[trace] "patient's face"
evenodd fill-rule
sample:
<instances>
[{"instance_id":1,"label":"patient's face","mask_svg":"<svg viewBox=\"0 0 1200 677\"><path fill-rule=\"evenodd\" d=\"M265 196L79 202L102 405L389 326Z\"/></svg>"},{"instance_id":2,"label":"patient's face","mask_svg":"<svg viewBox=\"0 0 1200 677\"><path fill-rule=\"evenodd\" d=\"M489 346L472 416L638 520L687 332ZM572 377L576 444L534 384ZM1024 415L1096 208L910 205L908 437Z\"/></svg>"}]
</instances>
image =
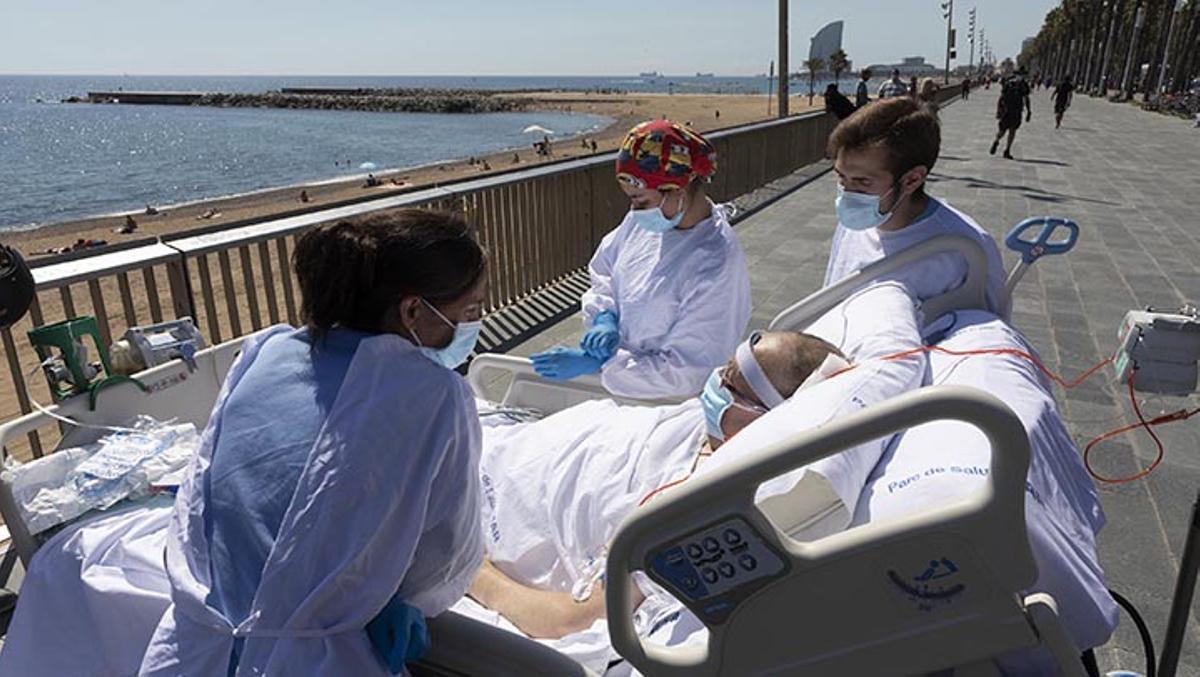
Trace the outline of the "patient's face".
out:
<instances>
[{"instance_id":1,"label":"patient's face","mask_svg":"<svg viewBox=\"0 0 1200 677\"><path fill-rule=\"evenodd\" d=\"M754 393L740 372L735 362L731 360L722 371L721 381L723 386L728 389L733 398L733 405L726 410L721 420L721 427L727 441L766 412L767 409ZM711 445L714 449L721 445L721 441L710 438Z\"/></svg>"}]
</instances>

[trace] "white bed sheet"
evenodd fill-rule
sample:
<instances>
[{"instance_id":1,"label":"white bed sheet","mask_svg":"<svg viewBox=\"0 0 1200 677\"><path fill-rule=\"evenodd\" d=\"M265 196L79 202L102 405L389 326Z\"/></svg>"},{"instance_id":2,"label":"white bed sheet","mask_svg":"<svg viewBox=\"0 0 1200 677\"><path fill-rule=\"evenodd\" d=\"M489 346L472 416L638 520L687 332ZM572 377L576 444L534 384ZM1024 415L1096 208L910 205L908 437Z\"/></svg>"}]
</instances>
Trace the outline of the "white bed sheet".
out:
<instances>
[{"instance_id":1,"label":"white bed sheet","mask_svg":"<svg viewBox=\"0 0 1200 677\"><path fill-rule=\"evenodd\" d=\"M1030 592L1048 592L1057 600L1059 612L1072 639L1082 650L1105 643L1116 624L1118 610L1107 590L1096 552L1095 536L1105 522L1094 484L1086 472L1078 450L1062 422L1048 381L1031 362L1015 355L951 356L934 352L929 356L933 383L973 386L995 395L1011 407L1023 423L1031 443L1031 459L1026 494L1026 522L1039 577ZM895 519L931 506L942 505L982 488L990 468L990 447L983 433L963 422L939 421L908 429L875 469L859 501L853 525ZM993 315L978 311L960 312L946 339L938 345L958 351L991 348L1013 348L1036 354L1023 336ZM1006 670L1018 672L1037 668L1020 658L1005 663Z\"/></svg>"}]
</instances>

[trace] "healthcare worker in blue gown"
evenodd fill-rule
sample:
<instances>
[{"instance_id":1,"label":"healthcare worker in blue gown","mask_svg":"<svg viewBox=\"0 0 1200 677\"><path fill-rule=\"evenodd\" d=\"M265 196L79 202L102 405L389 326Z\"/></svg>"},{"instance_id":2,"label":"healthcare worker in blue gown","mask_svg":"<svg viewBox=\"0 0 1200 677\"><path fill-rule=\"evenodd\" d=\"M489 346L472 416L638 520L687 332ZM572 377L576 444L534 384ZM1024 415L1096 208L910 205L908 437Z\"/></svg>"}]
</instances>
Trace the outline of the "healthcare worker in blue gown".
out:
<instances>
[{"instance_id":1,"label":"healthcare worker in blue gown","mask_svg":"<svg viewBox=\"0 0 1200 677\"><path fill-rule=\"evenodd\" d=\"M712 370L731 358L749 322L751 306L749 277L744 255L730 225L726 207L712 204L704 190L715 171L716 155L711 145L696 132L667 120L655 120L636 125L624 139L616 161L617 179L632 207L620 225L604 237L589 265L590 288L581 301L586 330L578 348L558 347L531 357L538 374L551 379L568 379L597 372L605 388L614 395L641 399L684 398L698 395Z\"/></svg>"},{"instance_id":2,"label":"healthcare worker in blue gown","mask_svg":"<svg viewBox=\"0 0 1200 677\"><path fill-rule=\"evenodd\" d=\"M404 209L320 226L301 236L292 259L302 294L303 329L279 325L248 338L220 393L197 454L180 489L167 539L166 560L173 601L160 621L140 666L143 675L381 675L398 672L426 639L422 617L442 613L465 593L482 559L478 478L480 431L473 398L464 380L451 369L463 362L475 344L486 290L486 256L467 224L456 216Z\"/></svg>"}]
</instances>

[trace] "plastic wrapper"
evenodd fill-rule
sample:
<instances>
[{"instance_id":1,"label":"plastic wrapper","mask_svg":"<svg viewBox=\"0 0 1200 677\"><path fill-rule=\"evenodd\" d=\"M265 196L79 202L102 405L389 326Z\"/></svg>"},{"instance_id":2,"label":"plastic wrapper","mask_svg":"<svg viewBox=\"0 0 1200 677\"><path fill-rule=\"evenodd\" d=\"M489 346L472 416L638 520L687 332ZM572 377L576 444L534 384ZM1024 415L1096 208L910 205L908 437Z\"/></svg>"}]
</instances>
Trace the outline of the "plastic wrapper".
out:
<instances>
[{"instance_id":1,"label":"plastic wrapper","mask_svg":"<svg viewBox=\"0 0 1200 677\"><path fill-rule=\"evenodd\" d=\"M22 513L30 534L36 534L75 519L92 510L104 510L125 499L135 499L147 496L184 470L199 446L199 435L193 425L164 423L140 415L128 429L110 433L89 445L65 449L25 464L10 463L3 473L5 481L10 484L15 502Z\"/></svg>"}]
</instances>

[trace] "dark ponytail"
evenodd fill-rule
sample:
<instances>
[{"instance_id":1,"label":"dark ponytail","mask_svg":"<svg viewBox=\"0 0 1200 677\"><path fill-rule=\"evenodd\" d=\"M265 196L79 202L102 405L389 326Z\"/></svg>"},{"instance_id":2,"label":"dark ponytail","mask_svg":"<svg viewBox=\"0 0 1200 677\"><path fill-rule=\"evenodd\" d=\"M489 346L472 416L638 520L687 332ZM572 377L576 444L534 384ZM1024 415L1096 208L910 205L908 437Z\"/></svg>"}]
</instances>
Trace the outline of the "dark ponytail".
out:
<instances>
[{"instance_id":1,"label":"dark ponytail","mask_svg":"<svg viewBox=\"0 0 1200 677\"><path fill-rule=\"evenodd\" d=\"M318 226L300 236L293 255L293 268L298 278L302 297L301 318L310 328L319 333L336 325L374 333L379 332L387 310L404 296L419 295L436 304L454 300L472 288L486 272L487 254L476 240L472 229L463 219L453 214L412 209L376 212L363 217Z\"/></svg>"}]
</instances>

